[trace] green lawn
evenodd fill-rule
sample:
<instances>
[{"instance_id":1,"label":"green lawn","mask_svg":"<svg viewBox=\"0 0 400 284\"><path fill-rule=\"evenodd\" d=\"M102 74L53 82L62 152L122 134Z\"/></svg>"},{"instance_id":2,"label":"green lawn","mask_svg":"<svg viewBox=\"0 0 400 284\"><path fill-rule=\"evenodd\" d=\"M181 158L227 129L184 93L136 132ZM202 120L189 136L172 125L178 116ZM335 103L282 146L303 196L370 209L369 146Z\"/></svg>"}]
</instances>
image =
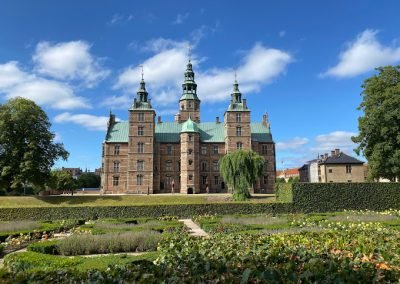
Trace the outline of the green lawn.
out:
<instances>
[{"instance_id":1,"label":"green lawn","mask_svg":"<svg viewBox=\"0 0 400 284\"><path fill-rule=\"evenodd\" d=\"M232 202L230 194L217 194L187 195L169 195L132 195L110 196L49 196L45 197L33 196L14 196L0 197L0 208L32 207L73 206L122 206L143 205L166 204L196 204L213 203ZM253 197L250 202L275 202L275 195L270 194L268 195L258 195Z\"/></svg>"}]
</instances>

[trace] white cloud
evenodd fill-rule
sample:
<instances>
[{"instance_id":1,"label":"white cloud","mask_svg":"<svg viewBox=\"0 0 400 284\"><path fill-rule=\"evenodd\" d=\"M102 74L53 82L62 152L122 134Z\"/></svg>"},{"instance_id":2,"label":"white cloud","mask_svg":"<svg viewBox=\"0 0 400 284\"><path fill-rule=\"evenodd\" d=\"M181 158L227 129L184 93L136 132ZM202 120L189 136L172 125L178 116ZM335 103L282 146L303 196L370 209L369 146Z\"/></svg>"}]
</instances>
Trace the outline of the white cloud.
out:
<instances>
[{"instance_id":1,"label":"white cloud","mask_svg":"<svg viewBox=\"0 0 400 284\"><path fill-rule=\"evenodd\" d=\"M318 135L315 139L315 145L310 149L315 153L331 153L329 152L335 149L338 148L351 155L354 152L351 150L355 148L356 144L351 141L351 137L357 135L357 133L344 131L337 131L326 134Z\"/></svg>"},{"instance_id":2,"label":"white cloud","mask_svg":"<svg viewBox=\"0 0 400 284\"><path fill-rule=\"evenodd\" d=\"M132 14L124 15L118 13L114 13L110 21L107 24L107 25L112 26L116 25L121 24L127 23L133 20L136 17Z\"/></svg>"},{"instance_id":3,"label":"white cloud","mask_svg":"<svg viewBox=\"0 0 400 284\"><path fill-rule=\"evenodd\" d=\"M173 22L173 24L181 24L188 18L190 14L188 13L184 13L186 14L178 14L176 18Z\"/></svg>"},{"instance_id":4,"label":"white cloud","mask_svg":"<svg viewBox=\"0 0 400 284\"><path fill-rule=\"evenodd\" d=\"M309 143L309 139L304 137L296 137L288 141L286 141L278 142L276 145L277 150L291 150L298 149L303 147L307 144Z\"/></svg>"},{"instance_id":5,"label":"white cloud","mask_svg":"<svg viewBox=\"0 0 400 284\"><path fill-rule=\"evenodd\" d=\"M90 52L90 46L87 42L81 41L72 41L53 44L46 42L41 42L37 45L33 60L36 65L36 70L41 74L50 76L57 79L68 80L82 80L87 87L92 87L105 78L110 74L109 70L103 68L100 59L93 56Z\"/></svg>"},{"instance_id":6,"label":"white cloud","mask_svg":"<svg viewBox=\"0 0 400 284\"><path fill-rule=\"evenodd\" d=\"M98 116L86 114L72 114L68 112L65 112L58 115L54 118L54 122L59 123L72 123L83 126L84 127L90 130L106 131L107 127L107 123L109 119L109 117L103 116Z\"/></svg>"},{"instance_id":7,"label":"white cloud","mask_svg":"<svg viewBox=\"0 0 400 284\"><path fill-rule=\"evenodd\" d=\"M12 61L4 64L0 64L0 93L4 94L5 98L8 99L18 97L22 97L30 99L41 105L45 105L57 109L89 108L89 105L83 97L76 96L72 88L67 84L52 80L45 79L24 71L20 69L17 62Z\"/></svg>"},{"instance_id":8,"label":"white cloud","mask_svg":"<svg viewBox=\"0 0 400 284\"><path fill-rule=\"evenodd\" d=\"M343 78L346 77L352 77L372 70L377 67L396 63L400 61L400 46L383 46L376 38L377 31L368 29L357 36L357 38L352 42L348 44L347 49L342 52L339 56L339 61L337 65L329 69L324 73L319 76L323 77L328 76Z\"/></svg>"},{"instance_id":9,"label":"white cloud","mask_svg":"<svg viewBox=\"0 0 400 284\"><path fill-rule=\"evenodd\" d=\"M181 85L183 81L183 75L187 62L187 50L188 42L178 42L167 39L160 38L146 43L146 49L156 53L143 62L146 86L153 101L157 105L165 105L176 103L181 94ZM262 85L270 83L278 76L286 71L287 65L293 61L292 55L286 52L276 49L266 47L261 44L257 43L243 56L237 69L238 79L242 93L245 95L249 93L259 91ZM231 92L234 79L234 71L233 67L202 69L200 64L204 59L194 53L192 56L192 61L196 75L196 81L198 85L198 95L203 102L210 102L228 100ZM132 66L125 69L119 76L114 88L121 89L133 95L133 90L137 89L140 78L141 70L139 66ZM111 99L105 102L105 104L112 103Z\"/></svg>"}]
</instances>

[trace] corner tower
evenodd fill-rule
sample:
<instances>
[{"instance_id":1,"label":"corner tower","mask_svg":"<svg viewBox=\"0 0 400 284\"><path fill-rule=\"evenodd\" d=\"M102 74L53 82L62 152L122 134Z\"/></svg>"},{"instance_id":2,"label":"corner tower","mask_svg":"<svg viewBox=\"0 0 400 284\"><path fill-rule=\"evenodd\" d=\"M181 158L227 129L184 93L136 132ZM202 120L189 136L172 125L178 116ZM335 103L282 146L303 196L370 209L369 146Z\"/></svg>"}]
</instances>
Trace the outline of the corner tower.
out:
<instances>
[{"instance_id":1,"label":"corner tower","mask_svg":"<svg viewBox=\"0 0 400 284\"><path fill-rule=\"evenodd\" d=\"M233 85L233 91L231 95L231 100L229 106L224 115L225 137L225 152L230 153L240 149L251 150L251 139L250 116L250 111L247 107L247 103L245 99L242 99L242 95L239 89L239 85L236 79Z\"/></svg>"},{"instance_id":2,"label":"corner tower","mask_svg":"<svg viewBox=\"0 0 400 284\"><path fill-rule=\"evenodd\" d=\"M155 112L152 107L150 99L148 99L148 93L146 90L142 73L142 79L140 83L140 86L133 104L129 110L129 129L128 152L128 176L127 193L153 193L153 189L154 147L155 123L154 124Z\"/></svg>"},{"instance_id":3,"label":"corner tower","mask_svg":"<svg viewBox=\"0 0 400 284\"><path fill-rule=\"evenodd\" d=\"M182 85L183 92L179 102L179 123L187 121L189 117L195 122L200 123L200 101L197 95L197 85L194 80L195 74L190 60L190 58L186 68L184 82Z\"/></svg>"}]
</instances>

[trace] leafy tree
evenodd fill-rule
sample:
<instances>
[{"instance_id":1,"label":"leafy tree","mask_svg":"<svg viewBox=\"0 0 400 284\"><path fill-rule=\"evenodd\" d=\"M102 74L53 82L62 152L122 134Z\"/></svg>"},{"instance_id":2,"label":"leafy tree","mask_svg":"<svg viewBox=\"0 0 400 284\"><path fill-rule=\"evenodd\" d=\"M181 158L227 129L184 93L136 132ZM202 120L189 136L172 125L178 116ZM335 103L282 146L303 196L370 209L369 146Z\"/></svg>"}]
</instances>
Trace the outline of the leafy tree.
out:
<instances>
[{"instance_id":1,"label":"leafy tree","mask_svg":"<svg viewBox=\"0 0 400 284\"><path fill-rule=\"evenodd\" d=\"M359 144L355 151L358 155L362 152L368 161L370 178L378 178L383 177L395 182L396 177L400 177L400 66L387 66L378 68L377 69L379 73L364 81L362 95L363 99L358 109L364 111L364 116L359 117L359 135L351 138L354 142Z\"/></svg>"},{"instance_id":2,"label":"leafy tree","mask_svg":"<svg viewBox=\"0 0 400 284\"><path fill-rule=\"evenodd\" d=\"M72 196L74 191L77 187L77 183L69 172L61 170L54 170L50 172L50 177L48 180L47 185L52 189L63 191L71 191Z\"/></svg>"},{"instance_id":3,"label":"leafy tree","mask_svg":"<svg viewBox=\"0 0 400 284\"><path fill-rule=\"evenodd\" d=\"M100 176L97 175L93 173L84 173L80 175L77 180L77 184L79 188L98 188L100 185Z\"/></svg>"},{"instance_id":4,"label":"leafy tree","mask_svg":"<svg viewBox=\"0 0 400 284\"><path fill-rule=\"evenodd\" d=\"M245 200L249 198L250 194L249 189L262 174L264 165L264 158L252 151L240 150L227 154L220 159L219 164L220 168L220 172L223 178L228 185L232 190L234 200Z\"/></svg>"},{"instance_id":5,"label":"leafy tree","mask_svg":"<svg viewBox=\"0 0 400 284\"><path fill-rule=\"evenodd\" d=\"M67 160L68 153L64 148L62 144L54 142L55 134L50 131L50 122L45 112L37 105L33 101L22 98L15 98L0 106L0 187L10 191L11 190L23 188L27 185L43 187L49 177L51 168L57 159L61 158Z\"/></svg>"},{"instance_id":6,"label":"leafy tree","mask_svg":"<svg viewBox=\"0 0 400 284\"><path fill-rule=\"evenodd\" d=\"M299 177L289 177L288 182L289 183L295 183L299 182Z\"/></svg>"}]
</instances>

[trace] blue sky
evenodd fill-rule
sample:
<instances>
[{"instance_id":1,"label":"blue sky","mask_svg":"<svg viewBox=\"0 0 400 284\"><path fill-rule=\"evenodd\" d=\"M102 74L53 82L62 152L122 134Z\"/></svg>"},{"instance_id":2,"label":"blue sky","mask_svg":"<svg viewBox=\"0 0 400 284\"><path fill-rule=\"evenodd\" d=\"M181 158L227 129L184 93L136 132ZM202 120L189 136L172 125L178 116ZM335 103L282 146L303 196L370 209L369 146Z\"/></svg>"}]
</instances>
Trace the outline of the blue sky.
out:
<instances>
[{"instance_id":1,"label":"blue sky","mask_svg":"<svg viewBox=\"0 0 400 284\"><path fill-rule=\"evenodd\" d=\"M126 120L140 80L140 64L144 64L144 75L153 105L164 121L172 120L178 109L177 105L187 57L187 45L192 44L192 59L197 78L199 96L202 101L201 121L214 121L217 115L222 117L228 103L236 69L240 88L250 107L253 121L261 121L263 112L268 112L274 139L277 144L277 168L298 166L317 155L339 147L351 155L354 146L349 137L357 133L357 119L360 114L356 109L361 100L361 83L374 73L374 67L400 63L400 17L400 2L396 1L136 1L4 1L0 2L0 103L16 96L23 96L34 100L44 108L50 118L57 141L62 142L70 153L68 162L58 162L57 166L79 167L93 169L101 165L101 144L105 137L106 123L110 109L122 120Z\"/></svg>"}]
</instances>

